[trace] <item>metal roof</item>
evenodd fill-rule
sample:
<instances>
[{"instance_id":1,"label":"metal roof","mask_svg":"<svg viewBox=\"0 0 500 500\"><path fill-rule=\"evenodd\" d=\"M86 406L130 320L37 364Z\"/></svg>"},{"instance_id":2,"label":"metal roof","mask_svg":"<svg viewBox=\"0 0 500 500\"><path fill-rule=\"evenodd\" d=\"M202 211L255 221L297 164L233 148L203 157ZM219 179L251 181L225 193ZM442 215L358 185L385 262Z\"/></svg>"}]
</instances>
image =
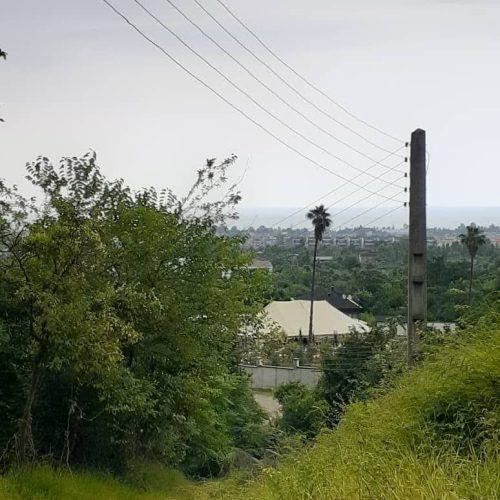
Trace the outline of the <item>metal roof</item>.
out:
<instances>
[{"instance_id":1,"label":"metal roof","mask_svg":"<svg viewBox=\"0 0 500 500\"><path fill-rule=\"evenodd\" d=\"M305 338L308 334L310 309L310 302L306 300L293 300L291 301L274 301L267 305L265 309L268 319L278 324L283 330L287 337L297 337L301 333ZM369 331L368 325L362 321L348 316L334 307L325 300L314 301L313 333L320 336L340 334L347 334L353 329L364 331Z\"/></svg>"}]
</instances>

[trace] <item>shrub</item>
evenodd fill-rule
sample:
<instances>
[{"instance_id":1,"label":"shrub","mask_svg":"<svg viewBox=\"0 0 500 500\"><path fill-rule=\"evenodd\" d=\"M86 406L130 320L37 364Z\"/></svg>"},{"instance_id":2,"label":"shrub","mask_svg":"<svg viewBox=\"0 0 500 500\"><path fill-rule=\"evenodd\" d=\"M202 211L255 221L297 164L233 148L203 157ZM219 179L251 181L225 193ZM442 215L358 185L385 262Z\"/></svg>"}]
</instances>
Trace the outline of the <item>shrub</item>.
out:
<instances>
[{"instance_id":1,"label":"shrub","mask_svg":"<svg viewBox=\"0 0 500 500\"><path fill-rule=\"evenodd\" d=\"M275 393L275 397L280 403L282 407L282 415L278 423L279 427L288 433L298 433L307 438L311 438L317 435L321 428L325 426L325 421L327 409L327 405L325 401L320 398L316 391L296 382L292 382L280 386Z\"/></svg>"},{"instance_id":2,"label":"shrub","mask_svg":"<svg viewBox=\"0 0 500 500\"><path fill-rule=\"evenodd\" d=\"M262 481L251 485L247 492L247 498L311 498L332 499L355 498L468 498L472 499L497 498L500 490L500 447L498 430L500 426L500 329L497 325L498 314L495 310L491 315L462 333L458 342L446 346L420 367L405 374L389 392L367 402L360 401L349 405L337 428L333 431L320 434L314 447L287 457L276 470L268 469Z\"/></svg>"}]
</instances>

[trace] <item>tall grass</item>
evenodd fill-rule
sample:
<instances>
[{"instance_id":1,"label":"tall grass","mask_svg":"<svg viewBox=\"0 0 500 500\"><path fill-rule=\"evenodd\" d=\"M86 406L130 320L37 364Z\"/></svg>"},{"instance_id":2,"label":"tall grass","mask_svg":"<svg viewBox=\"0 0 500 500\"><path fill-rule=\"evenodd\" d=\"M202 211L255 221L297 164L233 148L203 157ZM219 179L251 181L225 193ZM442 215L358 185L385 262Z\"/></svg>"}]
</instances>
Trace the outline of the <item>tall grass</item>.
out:
<instances>
[{"instance_id":1,"label":"tall grass","mask_svg":"<svg viewBox=\"0 0 500 500\"><path fill-rule=\"evenodd\" d=\"M445 348L431 361L405 375L392 390L367 403L352 403L336 430L321 433L315 445L285 457L276 469L264 469L257 480L242 482L236 477L201 485L188 482L179 474L159 466L147 465L134 467L122 483L110 477L85 473L72 475L68 472L60 474L48 468L37 468L32 471L19 471L0 478L0 498L8 500L29 499L112 499L136 500L176 499L196 500L215 499L275 500L290 499L427 499L495 499L500 497L500 328L490 332L483 328L454 346Z\"/></svg>"},{"instance_id":2,"label":"tall grass","mask_svg":"<svg viewBox=\"0 0 500 500\"><path fill-rule=\"evenodd\" d=\"M204 484L189 481L178 471L170 469L158 464L143 464L134 467L120 480L109 475L96 472L57 471L47 466L21 469L0 477L0 500L7 500L197 500L235 498L241 493L243 485L249 483L243 480L244 476L235 475L225 480L211 481Z\"/></svg>"},{"instance_id":3,"label":"tall grass","mask_svg":"<svg viewBox=\"0 0 500 500\"><path fill-rule=\"evenodd\" d=\"M338 428L319 437L315 446L301 454L286 459L277 469L265 471L263 479L249 488L247 497L273 499L289 498L346 499L376 498L411 499L494 499L500 496L500 454L499 450L500 410L500 330L492 332L478 331L473 338L463 339L458 346L446 348L432 361L406 374L392 391L367 403L357 403L350 406Z\"/></svg>"}]
</instances>

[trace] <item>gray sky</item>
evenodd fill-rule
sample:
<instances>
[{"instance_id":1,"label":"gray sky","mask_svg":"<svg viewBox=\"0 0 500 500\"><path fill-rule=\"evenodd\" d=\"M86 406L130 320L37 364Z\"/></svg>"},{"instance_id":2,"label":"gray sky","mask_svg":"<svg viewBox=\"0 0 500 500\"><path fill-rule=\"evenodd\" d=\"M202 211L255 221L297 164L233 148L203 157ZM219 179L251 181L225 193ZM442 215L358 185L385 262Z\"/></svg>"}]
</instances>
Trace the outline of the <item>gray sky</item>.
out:
<instances>
[{"instance_id":1,"label":"gray sky","mask_svg":"<svg viewBox=\"0 0 500 500\"><path fill-rule=\"evenodd\" d=\"M338 186L339 190L324 202L344 206L356 201L370 207L385 200L375 195L363 202L368 193L353 186L340 187L344 181L317 168L279 144L192 79L140 37L99 0L1 0L0 47L8 53L7 61L0 60L0 114L6 121L0 124L0 176L11 182L22 183L25 163L42 153L56 161L63 155L81 155L91 148L97 151L99 162L108 177L122 177L133 186L168 186L183 193L206 157L240 156L233 176L238 177L246 170L241 186L245 207L303 206ZM497 151L500 115L500 0L307 0L226 0L228 5L291 65L357 115L404 140L417 127L426 128L431 159L428 180L428 204L436 206L499 206L500 162ZM263 105L306 136L359 169L374 163L329 138L275 99L176 13L165 0L143 0L155 13ZM159 43L221 93L296 148L342 176L350 179L359 173L297 137L238 93L144 14L132 0L110 0ZM385 154L334 123L302 101L225 35L191 0L173 0L254 73L318 125L379 161ZM303 84L271 57L213 0L199 0L233 32L322 109L377 144L392 151L398 144L361 125ZM365 175L356 181L391 198L399 189ZM374 167L371 175L385 174L386 168ZM399 177L394 172L383 177L390 182Z\"/></svg>"}]
</instances>

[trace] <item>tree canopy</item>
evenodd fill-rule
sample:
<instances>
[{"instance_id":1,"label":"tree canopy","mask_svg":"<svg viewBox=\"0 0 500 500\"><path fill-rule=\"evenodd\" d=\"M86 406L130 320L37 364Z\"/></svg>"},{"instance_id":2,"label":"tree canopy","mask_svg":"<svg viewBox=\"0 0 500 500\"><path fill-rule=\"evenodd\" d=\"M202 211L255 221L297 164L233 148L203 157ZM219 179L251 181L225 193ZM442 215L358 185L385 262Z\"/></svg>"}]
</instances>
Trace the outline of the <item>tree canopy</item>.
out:
<instances>
[{"instance_id":1,"label":"tree canopy","mask_svg":"<svg viewBox=\"0 0 500 500\"><path fill-rule=\"evenodd\" d=\"M236 157L219 162L209 159L186 196L179 198L170 191L150 189L134 192L121 180L109 181L102 175L93 152L81 158L64 158L56 168L45 156L27 165L28 178L42 193L41 201L24 198L16 189L0 184L0 279L2 283L0 299L0 370L6 382L0 391L0 405L4 408L0 444L22 460L39 455L56 454L61 461L116 466L133 457L157 458L172 464L180 464L193 474L212 474L225 464L234 447L256 447L260 434L250 435L244 427L264 425L264 419L250 396L247 382L237 374L238 335L242 321L250 321L259 313L268 284L265 274L251 274L247 267L251 257L240 250L240 239L217 236L216 224L231 216L240 198L235 186L224 187L224 196L216 202L207 201L208 193L226 184L226 172Z\"/></svg>"}]
</instances>

